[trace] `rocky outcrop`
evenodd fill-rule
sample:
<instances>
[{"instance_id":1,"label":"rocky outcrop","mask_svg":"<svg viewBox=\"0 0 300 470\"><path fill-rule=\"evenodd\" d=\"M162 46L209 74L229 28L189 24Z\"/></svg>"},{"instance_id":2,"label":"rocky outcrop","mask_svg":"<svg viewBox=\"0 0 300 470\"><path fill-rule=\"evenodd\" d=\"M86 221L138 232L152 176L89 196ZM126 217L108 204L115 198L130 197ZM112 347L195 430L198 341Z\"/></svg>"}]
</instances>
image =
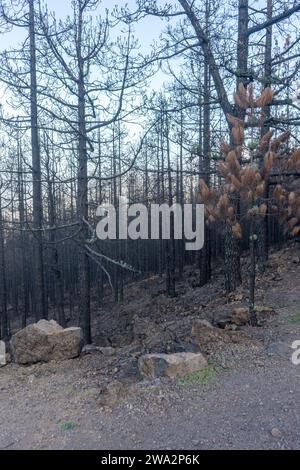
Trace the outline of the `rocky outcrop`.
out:
<instances>
[{"instance_id":1,"label":"rocky outcrop","mask_svg":"<svg viewBox=\"0 0 300 470\"><path fill-rule=\"evenodd\" d=\"M197 372L205 368L208 364L206 358L200 353L194 354L194 353L186 353L170 354L150 354L142 356L139 360L139 371L143 377L151 380L160 377L167 377L172 379L179 378L191 373Z\"/></svg>"},{"instance_id":2,"label":"rocky outcrop","mask_svg":"<svg viewBox=\"0 0 300 470\"><path fill-rule=\"evenodd\" d=\"M193 326L192 331L192 337L196 342L199 346L200 351L206 354L209 354L221 348L226 343L244 344L252 340L243 332L239 331L234 331L217 328L211 326L207 326L201 321L196 321Z\"/></svg>"},{"instance_id":3,"label":"rocky outcrop","mask_svg":"<svg viewBox=\"0 0 300 470\"><path fill-rule=\"evenodd\" d=\"M28 326L14 335L11 340L11 349L13 361L20 364L34 364L40 362L48 362L54 360L59 360L72 359L79 356L83 345L82 332L81 328L72 327L72 328L63 329L59 324L52 320L50 321L42 320L37 323Z\"/></svg>"},{"instance_id":4,"label":"rocky outcrop","mask_svg":"<svg viewBox=\"0 0 300 470\"><path fill-rule=\"evenodd\" d=\"M250 322L250 313L248 308L237 308L233 310L231 318L231 323L237 325L238 327L248 325ZM259 306L255 305L255 310L258 320L258 325L262 325L272 318L276 313L272 307L264 306Z\"/></svg>"},{"instance_id":5,"label":"rocky outcrop","mask_svg":"<svg viewBox=\"0 0 300 470\"><path fill-rule=\"evenodd\" d=\"M238 326L240 326L247 325L250 321L250 313L248 308L237 308L233 310L232 315L232 319L231 317L232 322Z\"/></svg>"}]
</instances>

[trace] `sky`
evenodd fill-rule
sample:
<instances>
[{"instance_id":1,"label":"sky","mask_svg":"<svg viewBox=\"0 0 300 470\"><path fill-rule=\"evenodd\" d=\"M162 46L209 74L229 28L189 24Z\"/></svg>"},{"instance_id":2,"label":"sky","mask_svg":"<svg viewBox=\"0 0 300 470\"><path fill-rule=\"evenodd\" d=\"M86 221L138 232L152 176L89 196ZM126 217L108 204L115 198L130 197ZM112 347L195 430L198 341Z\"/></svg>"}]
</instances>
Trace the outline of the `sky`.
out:
<instances>
[{"instance_id":1,"label":"sky","mask_svg":"<svg viewBox=\"0 0 300 470\"><path fill-rule=\"evenodd\" d=\"M164 28L164 24L161 18L149 17L134 24L134 35L139 41L142 53L150 52L151 45L155 40L157 41ZM22 28L15 27L11 32L1 35L0 50L8 49L15 46L20 43L26 38L27 34ZM72 12L71 7L71 0L43 0L43 4L47 6L48 10L55 13L57 19L63 18ZM99 11L104 13L106 9L112 10L116 4L120 8L127 5L132 12L136 9L136 0L102 0ZM151 88L157 91L161 88L163 83L169 81L170 79L167 75L162 72L158 72L151 80ZM176 0L171 0L170 3L177 4ZM159 0L159 2L163 2L163 0Z\"/></svg>"},{"instance_id":2,"label":"sky","mask_svg":"<svg viewBox=\"0 0 300 470\"><path fill-rule=\"evenodd\" d=\"M162 20L158 18L151 17L151 19L147 18L148 19L142 21L135 25L136 37L140 40L142 47L148 48L149 46L156 37L157 40L162 30L163 24ZM62 17L67 15L70 11L71 0L44 0L44 3L47 5L49 10L56 12L57 17ZM116 4L120 8L128 5L129 9L133 11L136 9L136 0L102 0L102 4L100 8L104 11L107 7L111 11Z\"/></svg>"},{"instance_id":3,"label":"sky","mask_svg":"<svg viewBox=\"0 0 300 470\"><path fill-rule=\"evenodd\" d=\"M158 41L161 33L165 30L165 24L163 20L159 18L151 16L144 19L134 24L134 35L140 42L142 54L150 51L151 45L154 41ZM10 33L1 34L0 39L0 51L7 48L8 49L20 43L28 34L21 28L14 28ZM71 0L42 0L43 4L47 6L48 10L54 12L57 18L63 18L67 15L72 12L71 5ZM136 0L102 0L102 1L99 11L104 13L106 9L112 11L115 5L121 8L127 5L132 12L136 9ZM171 78L161 71L153 76L150 85L151 88L157 91L161 88L163 83L171 80ZM266 3L266 0L256 0L256 7L259 8L265 7ZM176 5L178 4L178 0L168 0L168 3ZM177 61L173 60L173 68L177 68ZM164 4L166 0L158 0L158 4Z\"/></svg>"},{"instance_id":4,"label":"sky","mask_svg":"<svg viewBox=\"0 0 300 470\"><path fill-rule=\"evenodd\" d=\"M154 38L158 38L162 28L162 19L152 17L150 21L149 19L141 21L135 28L137 36L140 40L143 46L147 47L151 43ZM44 5L47 5L49 11L54 11L57 18L62 18L71 13L71 0L43 0ZM12 33L3 35L1 38L0 48L3 49L23 39L23 37L21 29L15 28ZM115 5L123 7L127 4L132 11L136 8L136 0L102 0L101 8L103 11L107 8L111 11Z\"/></svg>"}]
</instances>

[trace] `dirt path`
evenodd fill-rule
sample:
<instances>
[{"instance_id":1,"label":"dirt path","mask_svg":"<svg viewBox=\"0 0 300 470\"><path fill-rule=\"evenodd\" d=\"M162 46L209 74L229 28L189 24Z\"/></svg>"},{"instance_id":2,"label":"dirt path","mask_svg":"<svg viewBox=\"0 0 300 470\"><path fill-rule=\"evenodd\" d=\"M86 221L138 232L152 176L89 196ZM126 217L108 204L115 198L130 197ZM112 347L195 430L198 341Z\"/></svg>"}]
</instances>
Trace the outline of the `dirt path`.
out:
<instances>
[{"instance_id":1,"label":"dirt path","mask_svg":"<svg viewBox=\"0 0 300 470\"><path fill-rule=\"evenodd\" d=\"M0 370L0 449L210 449L300 449L300 366L293 365L291 361L292 350L290 346L296 340L300 340L300 265L283 272L281 280L273 283L265 294L265 301L276 306L279 315L268 328L258 328L253 334L259 339L264 340L264 346L252 354L246 354L241 350L213 373L207 383L200 380L195 383L156 381L152 383L142 382L125 386L114 395L115 402L111 408L103 407L99 394L107 379L107 373L113 369L123 368L119 358L104 358L94 354L60 364L46 364L24 368L12 364Z\"/></svg>"}]
</instances>

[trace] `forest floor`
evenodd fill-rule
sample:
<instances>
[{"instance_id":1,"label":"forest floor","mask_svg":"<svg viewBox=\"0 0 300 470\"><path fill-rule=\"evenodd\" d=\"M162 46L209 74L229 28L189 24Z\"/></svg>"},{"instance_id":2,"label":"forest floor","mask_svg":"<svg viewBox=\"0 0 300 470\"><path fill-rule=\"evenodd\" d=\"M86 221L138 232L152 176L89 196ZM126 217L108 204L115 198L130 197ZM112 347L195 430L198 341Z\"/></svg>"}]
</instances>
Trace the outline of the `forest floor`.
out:
<instances>
[{"instance_id":1,"label":"forest floor","mask_svg":"<svg viewBox=\"0 0 300 470\"><path fill-rule=\"evenodd\" d=\"M126 296L122 305L114 306L108 302L94 317L95 344L116 346L116 354L108 357L95 350L75 360L24 367L12 364L0 369L0 449L163 449L300 449L300 366L293 365L291 358L293 351L291 344L300 338L300 245L291 245L271 254L266 273L258 279L257 303L274 308L275 312L259 328L241 327L252 340L243 344L227 344L208 355L209 368L200 374L194 374L178 381L159 379L149 382L138 377L137 358L144 352L176 352L191 347L190 337L191 327L196 318L207 319L215 324L234 308L247 304L247 284L243 285L236 293L228 298L222 294L222 275L217 273L212 283L202 288L197 287L197 274L191 269L186 270L183 281L178 282L178 295L174 300L164 297L162 281L156 277L136 283L126 289ZM246 257L242 269L247 270Z\"/></svg>"}]
</instances>

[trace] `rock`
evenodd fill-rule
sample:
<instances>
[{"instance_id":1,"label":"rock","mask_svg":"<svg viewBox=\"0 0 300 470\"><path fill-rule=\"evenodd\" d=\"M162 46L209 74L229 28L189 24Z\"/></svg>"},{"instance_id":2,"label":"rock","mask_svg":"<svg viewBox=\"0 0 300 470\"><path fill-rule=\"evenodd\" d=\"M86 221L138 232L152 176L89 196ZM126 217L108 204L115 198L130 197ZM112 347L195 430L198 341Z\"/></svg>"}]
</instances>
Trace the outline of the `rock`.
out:
<instances>
[{"instance_id":1,"label":"rock","mask_svg":"<svg viewBox=\"0 0 300 470\"><path fill-rule=\"evenodd\" d=\"M92 344L90 345L85 345L82 350L82 354L86 355L95 353L99 352L103 355L108 357L112 356L116 354L116 349L112 347L100 347Z\"/></svg>"},{"instance_id":2,"label":"rock","mask_svg":"<svg viewBox=\"0 0 300 470\"><path fill-rule=\"evenodd\" d=\"M225 333L227 333L227 342L231 342L234 344L238 344L242 345L251 344L256 347L260 347L260 343L256 341L252 341L250 337L248 335L241 331L230 330L226 330Z\"/></svg>"},{"instance_id":3,"label":"rock","mask_svg":"<svg viewBox=\"0 0 300 470\"><path fill-rule=\"evenodd\" d=\"M271 307L265 306L255 306L255 310L258 315L263 317L275 315L276 314L275 310Z\"/></svg>"},{"instance_id":4,"label":"rock","mask_svg":"<svg viewBox=\"0 0 300 470\"><path fill-rule=\"evenodd\" d=\"M0 367L2 367L6 366L7 362L6 361L6 347L4 342L0 341Z\"/></svg>"},{"instance_id":5,"label":"rock","mask_svg":"<svg viewBox=\"0 0 300 470\"><path fill-rule=\"evenodd\" d=\"M116 353L116 349L112 347L99 347L98 349L100 353L107 357L114 356Z\"/></svg>"},{"instance_id":6,"label":"rock","mask_svg":"<svg viewBox=\"0 0 300 470\"><path fill-rule=\"evenodd\" d=\"M203 319L205 320L197 320L198 323L202 325L210 328L213 329L213 325L207 320Z\"/></svg>"},{"instance_id":7,"label":"rock","mask_svg":"<svg viewBox=\"0 0 300 470\"><path fill-rule=\"evenodd\" d=\"M300 257L299 256L295 256L294 258L293 256L292 262L295 264L300 264Z\"/></svg>"},{"instance_id":8,"label":"rock","mask_svg":"<svg viewBox=\"0 0 300 470\"><path fill-rule=\"evenodd\" d=\"M131 344L125 347L121 348L120 352L121 356L128 357L135 357L133 358L139 357L142 353L140 344L134 343Z\"/></svg>"},{"instance_id":9,"label":"rock","mask_svg":"<svg viewBox=\"0 0 300 470\"><path fill-rule=\"evenodd\" d=\"M248 324L250 320L250 314L248 309L246 308L237 308L233 310L231 320L232 318L232 322L238 326L242 326Z\"/></svg>"},{"instance_id":10,"label":"rock","mask_svg":"<svg viewBox=\"0 0 300 470\"><path fill-rule=\"evenodd\" d=\"M12 362L12 358L10 353L6 353L6 364L10 364Z\"/></svg>"},{"instance_id":11,"label":"rock","mask_svg":"<svg viewBox=\"0 0 300 470\"><path fill-rule=\"evenodd\" d=\"M84 346L81 352L83 355L87 355L92 354L96 352L98 352L99 348L95 345L93 344L89 344Z\"/></svg>"},{"instance_id":12,"label":"rock","mask_svg":"<svg viewBox=\"0 0 300 470\"><path fill-rule=\"evenodd\" d=\"M200 445L200 440L195 439L191 441L193 442L192 443L194 447L196 447Z\"/></svg>"},{"instance_id":13,"label":"rock","mask_svg":"<svg viewBox=\"0 0 300 470\"><path fill-rule=\"evenodd\" d=\"M74 327L63 329L59 324L52 320L50 321L42 320L37 323L28 326L14 335L11 340L11 349L13 360L20 364L33 364L41 362L48 362L52 360L59 360L72 359L79 356L82 348L82 329Z\"/></svg>"},{"instance_id":14,"label":"rock","mask_svg":"<svg viewBox=\"0 0 300 470\"><path fill-rule=\"evenodd\" d=\"M139 379L140 378L138 365L138 359L136 358L130 357L132 358L122 358L122 359L119 363L120 369L118 374L118 378L122 379L135 378Z\"/></svg>"},{"instance_id":15,"label":"rock","mask_svg":"<svg viewBox=\"0 0 300 470\"><path fill-rule=\"evenodd\" d=\"M275 274L271 275L271 280L275 281L277 282L282 281L282 277L278 274L274 273Z\"/></svg>"},{"instance_id":16,"label":"rock","mask_svg":"<svg viewBox=\"0 0 300 470\"><path fill-rule=\"evenodd\" d=\"M101 389L100 388L100 393L98 399L100 406L112 407L120 403L124 398L129 396L131 389L128 385L117 380L106 385Z\"/></svg>"},{"instance_id":17,"label":"rock","mask_svg":"<svg viewBox=\"0 0 300 470\"><path fill-rule=\"evenodd\" d=\"M235 301L243 301L244 297L244 294L240 293L241 294L237 294L235 297Z\"/></svg>"},{"instance_id":18,"label":"rock","mask_svg":"<svg viewBox=\"0 0 300 470\"><path fill-rule=\"evenodd\" d=\"M218 328L225 329L231 324L231 318L225 317L223 318L221 318L217 320L216 325Z\"/></svg>"},{"instance_id":19,"label":"rock","mask_svg":"<svg viewBox=\"0 0 300 470\"><path fill-rule=\"evenodd\" d=\"M185 352L196 353L200 352L198 343L193 342L185 342L181 343L175 343L171 345L169 353L183 353Z\"/></svg>"},{"instance_id":20,"label":"rock","mask_svg":"<svg viewBox=\"0 0 300 470\"><path fill-rule=\"evenodd\" d=\"M192 336L199 345L200 351L204 353L209 354L221 348L224 343L244 344L250 341L250 339L245 333L238 331L233 331L225 329L213 328L209 328L205 326L198 321L193 324L192 330Z\"/></svg>"},{"instance_id":21,"label":"rock","mask_svg":"<svg viewBox=\"0 0 300 470\"><path fill-rule=\"evenodd\" d=\"M223 336L224 331L217 328L208 327L202 324L197 321L193 326L192 331L192 337L194 337L196 341L199 345L201 351L205 353L209 353L214 350L216 346L223 342L224 334Z\"/></svg>"},{"instance_id":22,"label":"rock","mask_svg":"<svg viewBox=\"0 0 300 470\"><path fill-rule=\"evenodd\" d=\"M185 375L199 371L208 365L207 361L201 353L193 354L195 353L178 353L176 354L151 354L143 356L139 359L139 369L142 376L148 379L154 379L158 377L167 377L173 379L185 376Z\"/></svg>"},{"instance_id":23,"label":"rock","mask_svg":"<svg viewBox=\"0 0 300 470\"><path fill-rule=\"evenodd\" d=\"M225 330L230 331L236 331L238 328L239 327L235 324L228 324L225 326Z\"/></svg>"},{"instance_id":24,"label":"rock","mask_svg":"<svg viewBox=\"0 0 300 470\"><path fill-rule=\"evenodd\" d=\"M278 439L282 437L282 435L281 431L277 428L274 428L271 430L271 434L273 437Z\"/></svg>"},{"instance_id":25,"label":"rock","mask_svg":"<svg viewBox=\"0 0 300 470\"><path fill-rule=\"evenodd\" d=\"M228 298L230 302L240 302L244 299L244 295L241 293L237 293L233 292L228 295Z\"/></svg>"}]
</instances>

